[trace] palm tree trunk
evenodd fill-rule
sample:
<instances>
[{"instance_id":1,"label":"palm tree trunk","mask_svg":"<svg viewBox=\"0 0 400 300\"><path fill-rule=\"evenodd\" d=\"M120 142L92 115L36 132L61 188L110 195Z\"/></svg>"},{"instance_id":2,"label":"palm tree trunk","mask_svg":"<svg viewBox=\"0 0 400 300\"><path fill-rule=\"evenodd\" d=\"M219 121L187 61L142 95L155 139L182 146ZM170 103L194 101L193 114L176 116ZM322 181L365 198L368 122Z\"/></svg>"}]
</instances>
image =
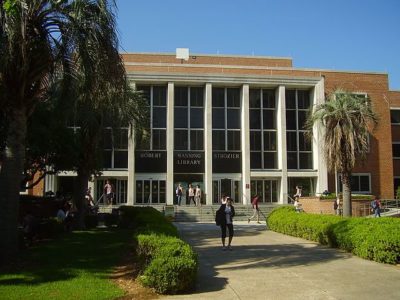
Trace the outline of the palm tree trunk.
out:
<instances>
[{"instance_id":1,"label":"palm tree trunk","mask_svg":"<svg viewBox=\"0 0 400 300\"><path fill-rule=\"evenodd\" d=\"M87 202L86 204L85 197L86 191L88 186L88 182L90 178L90 176L87 172L78 170L78 172L75 183L74 194L74 202L76 209L77 207L76 220L75 224L78 230L79 229L84 229L86 228L85 223L85 217L87 213L88 209Z\"/></svg>"},{"instance_id":2,"label":"palm tree trunk","mask_svg":"<svg viewBox=\"0 0 400 300\"><path fill-rule=\"evenodd\" d=\"M27 119L24 110L19 110L13 112L9 119L10 120L7 138L7 146L5 150L5 155L2 167L0 173L0 257L0 265L4 264L17 256L18 250L18 228L19 206L19 195L23 169L23 165L25 157L25 146Z\"/></svg>"},{"instance_id":3,"label":"palm tree trunk","mask_svg":"<svg viewBox=\"0 0 400 300\"><path fill-rule=\"evenodd\" d=\"M349 173L345 172L343 173L342 174L343 196L343 216L350 217L352 214L351 192L351 185L350 180L351 176Z\"/></svg>"}]
</instances>

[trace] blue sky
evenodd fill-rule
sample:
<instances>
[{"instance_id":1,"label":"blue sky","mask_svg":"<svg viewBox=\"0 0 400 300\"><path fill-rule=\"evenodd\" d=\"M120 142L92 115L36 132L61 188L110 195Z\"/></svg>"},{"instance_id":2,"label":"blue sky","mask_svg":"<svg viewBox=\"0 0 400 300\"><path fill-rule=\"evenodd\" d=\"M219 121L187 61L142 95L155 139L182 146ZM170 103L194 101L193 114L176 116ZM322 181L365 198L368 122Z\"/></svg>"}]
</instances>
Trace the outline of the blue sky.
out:
<instances>
[{"instance_id":1,"label":"blue sky","mask_svg":"<svg viewBox=\"0 0 400 300\"><path fill-rule=\"evenodd\" d=\"M120 38L121 50L129 52L165 52L174 53L176 48L189 48L191 53L252 55L292 57L294 67L315 68L338 70L385 72L389 74L389 84L391 89L400 90L400 0L394 0L273 0L204 0L198 1L186 0L117 0L118 10L118 27Z\"/></svg>"}]
</instances>

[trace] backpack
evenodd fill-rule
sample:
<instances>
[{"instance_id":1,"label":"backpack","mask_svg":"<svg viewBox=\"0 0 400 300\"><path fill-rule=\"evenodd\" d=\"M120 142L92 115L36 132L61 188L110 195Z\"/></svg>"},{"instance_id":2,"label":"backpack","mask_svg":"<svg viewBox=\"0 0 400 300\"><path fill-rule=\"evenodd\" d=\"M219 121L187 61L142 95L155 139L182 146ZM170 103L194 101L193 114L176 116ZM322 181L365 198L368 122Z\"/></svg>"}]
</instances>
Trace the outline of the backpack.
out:
<instances>
[{"instance_id":1,"label":"backpack","mask_svg":"<svg viewBox=\"0 0 400 300\"><path fill-rule=\"evenodd\" d=\"M374 199L371 203L371 207L374 209L378 208L377 207L377 204L375 200Z\"/></svg>"}]
</instances>

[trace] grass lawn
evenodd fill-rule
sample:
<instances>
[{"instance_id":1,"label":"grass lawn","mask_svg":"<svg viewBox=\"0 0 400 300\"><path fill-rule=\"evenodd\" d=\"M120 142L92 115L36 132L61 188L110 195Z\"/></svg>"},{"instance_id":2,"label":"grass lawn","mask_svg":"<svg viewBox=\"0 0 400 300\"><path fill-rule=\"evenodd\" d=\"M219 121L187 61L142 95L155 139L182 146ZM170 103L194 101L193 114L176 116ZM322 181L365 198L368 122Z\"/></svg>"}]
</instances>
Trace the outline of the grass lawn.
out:
<instances>
[{"instance_id":1,"label":"grass lawn","mask_svg":"<svg viewBox=\"0 0 400 300\"><path fill-rule=\"evenodd\" d=\"M74 232L52 241L35 246L21 253L22 257L20 265L8 271L0 271L0 299L111 299L125 295L124 291L109 279L115 266L120 262L132 239L132 231L122 230L94 230L90 231Z\"/></svg>"}]
</instances>

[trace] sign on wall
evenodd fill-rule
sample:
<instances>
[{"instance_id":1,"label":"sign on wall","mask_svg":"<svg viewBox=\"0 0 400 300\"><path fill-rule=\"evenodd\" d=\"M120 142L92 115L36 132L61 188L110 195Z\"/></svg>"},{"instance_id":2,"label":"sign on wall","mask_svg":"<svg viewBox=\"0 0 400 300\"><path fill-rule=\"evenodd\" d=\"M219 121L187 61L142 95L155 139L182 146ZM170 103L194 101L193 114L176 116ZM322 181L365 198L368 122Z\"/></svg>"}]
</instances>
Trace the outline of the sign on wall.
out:
<instances>
[{"instance_id":1,"label":"sign on wall","mask_svg":"<svg viewBox=\"0 0 400 300\"><path fill-rule=\"evenodd\" d=\"M174 151L174 173L204 173L204 152L200 152L178 151Z\"/></svg>"},{"instance_id":2,"label":"sign on wall","mask_svg":"<svg viewBox=\"0 0 400 300\"><path fill-rule=\"evenodd\" d=\"M152 173L161 172L163 173L167 172L167 155L166 151L135 151L135 172L140 173Z\"/></svg>"},{"instance_id":3,"label":"sign on wall","mask_svg":"<svg viewBox=\"0 0 400 300\"><path fill-rule=\"evenodd\" d=\"M213 154L212 168L214 173L240 173L242 168L241 167L241 153L239 152L229 152L223 151L220 152L214 151Z\"/></svg>"}]
</instances>

